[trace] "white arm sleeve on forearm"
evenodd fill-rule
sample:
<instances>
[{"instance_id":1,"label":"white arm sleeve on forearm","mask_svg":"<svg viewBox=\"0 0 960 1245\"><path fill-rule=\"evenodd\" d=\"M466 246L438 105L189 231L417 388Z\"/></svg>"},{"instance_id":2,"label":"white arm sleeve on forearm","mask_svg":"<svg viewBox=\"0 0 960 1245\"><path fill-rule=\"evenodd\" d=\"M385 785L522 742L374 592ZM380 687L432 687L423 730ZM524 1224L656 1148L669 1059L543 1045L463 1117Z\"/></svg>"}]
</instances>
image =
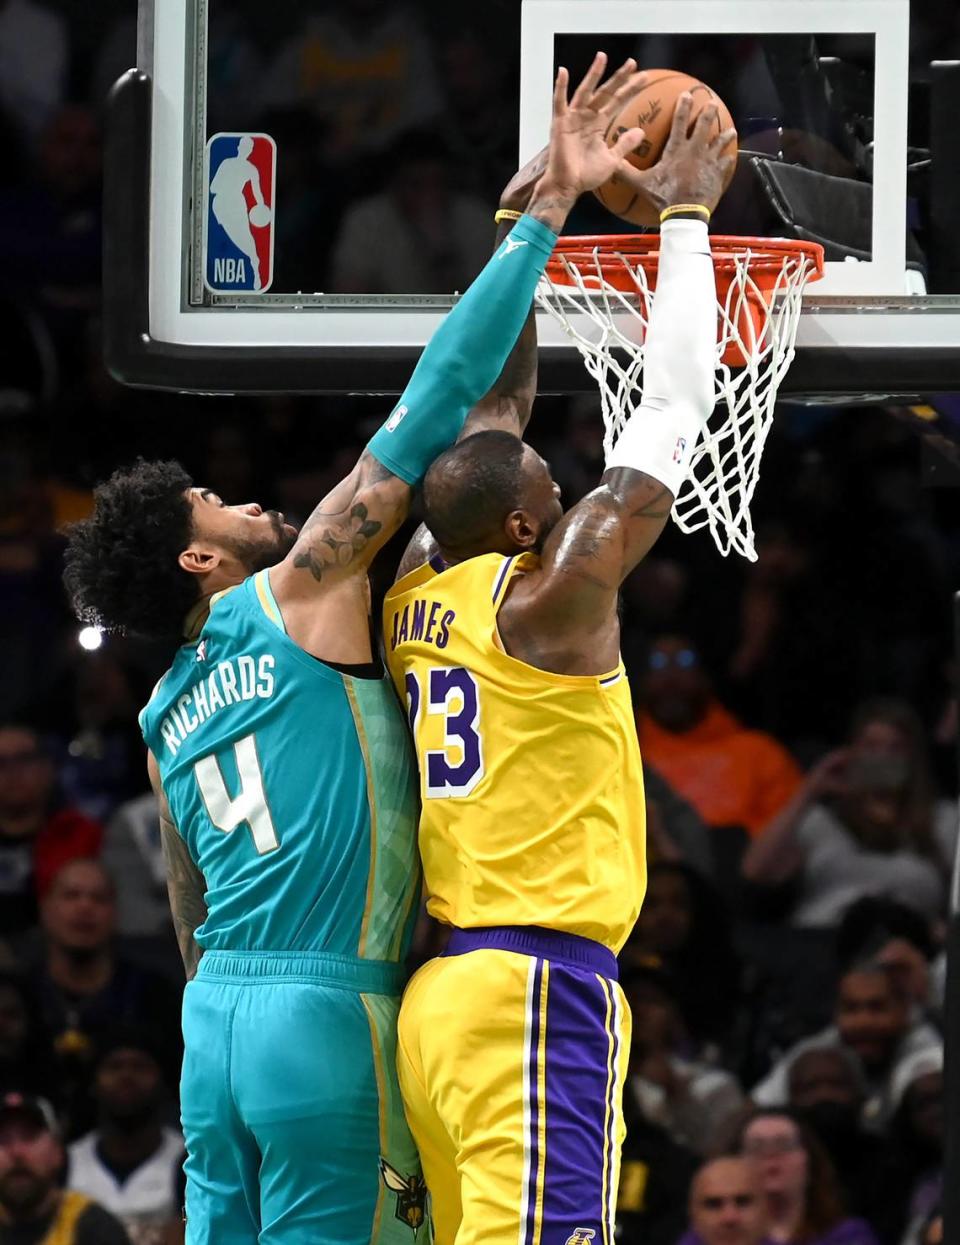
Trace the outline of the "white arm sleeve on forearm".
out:
<instances>
[{"instance_id":1,"label":"white arm sleeve on forearm","mask_svg":"<svg viewBox=\"0 0 960 1245\"><path fill-rule=\"evenodd\" d=\"M687 474L694 448L714 406L714 379L717 333L717 310L715 277L706 224L700 220L668 220L662 225L657 282L646 340L642 399L639 407L628 420L606 462L607 467L631 467L660 480L675 496Z\"/></svg>"}]
</instances>

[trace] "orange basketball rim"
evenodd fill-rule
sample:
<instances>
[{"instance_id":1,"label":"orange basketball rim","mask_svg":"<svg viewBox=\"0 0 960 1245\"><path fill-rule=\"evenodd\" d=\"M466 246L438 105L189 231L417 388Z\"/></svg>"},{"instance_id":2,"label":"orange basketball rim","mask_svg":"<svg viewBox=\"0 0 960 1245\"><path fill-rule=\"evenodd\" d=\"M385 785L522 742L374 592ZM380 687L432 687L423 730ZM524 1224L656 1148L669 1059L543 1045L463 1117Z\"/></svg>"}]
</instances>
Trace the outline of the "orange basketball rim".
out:
<instances>
[{"instance_id":1,"label":"orange basketball rim","mask_svg":"<svg viewBox=\"0 0 960 1245\"><path fill-rule=\"evenodd\" d=\"M718 309L718 343L723 347L719 361L731 367L743 367L768 344L773 327L771 316L775 299L797 286L823 277L824 251L819 244L799 240L733 236L710 236L710 242L716 274ZM659 234L568 236L559 238L545 272L549 280L556 286L575 286L587 292L602 292L605 287L642 300L641 319L648 321L647 295L655 293L659 254Z\"/></svg>"}]
</instances>

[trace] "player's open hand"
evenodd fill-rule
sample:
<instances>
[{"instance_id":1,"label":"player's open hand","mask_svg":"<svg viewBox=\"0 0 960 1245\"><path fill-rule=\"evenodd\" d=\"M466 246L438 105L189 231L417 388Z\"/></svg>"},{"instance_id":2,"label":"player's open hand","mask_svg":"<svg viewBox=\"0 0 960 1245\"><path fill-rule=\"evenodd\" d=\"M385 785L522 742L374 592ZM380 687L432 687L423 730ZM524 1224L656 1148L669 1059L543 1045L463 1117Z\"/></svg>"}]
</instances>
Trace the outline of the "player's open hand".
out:
<instances>
[{"instance_id":1,"label":"player's open hand","mask_svg":"<svg viewBox=\"0 0 960 1245\"><path fill-rule=\"evenodd\" d=\"M670 135L660 160L647 170L637 170L626 158L620 161L618 171L622 178L652 201L660 211L673 204L690 203L703 205L713 212L731 178L736 158L736 130L731 128L717 134L718 110L714 104L701 110L691 130L690 123L694 97L685 91L677 100Z\"/></svg>"},{"instance_id":2,"label":"player's open hand","mask_svg":"<svg viewBox=\"0 0 960 1245\"><path fill-rule=\"evenodd\" d=\"M584 192L600 186L620 168L624 156L642 142L644 134L641 128L632 128L620 135L613 147L608 146L605 136L611 124L623 108L645 86L646 76L636 70L636 62L630 57L601 87L600 82L607 64L606 54L599 51L572 98L568 99L569 74L565 68L560 67L555 83L551 132L544 181L563 196L574 199Z\"/></svg>"}]
</instances>

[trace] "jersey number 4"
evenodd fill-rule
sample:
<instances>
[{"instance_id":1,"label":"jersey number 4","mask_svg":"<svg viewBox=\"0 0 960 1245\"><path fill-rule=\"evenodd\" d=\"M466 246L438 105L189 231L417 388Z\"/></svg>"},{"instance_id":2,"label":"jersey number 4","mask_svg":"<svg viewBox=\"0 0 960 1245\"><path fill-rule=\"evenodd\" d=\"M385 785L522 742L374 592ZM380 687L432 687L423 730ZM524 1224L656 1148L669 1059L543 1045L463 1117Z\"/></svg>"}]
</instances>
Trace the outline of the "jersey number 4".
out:
<instances>
[{"instance_id":1,"label":"jersey number 4","mask_svg":"<svg viewBox=\"0 0 960 1245\"><path fill-rule=\"evenodd\" d=\"M230 796L216 755L209 755L196 762L193 770L209 819L215 827L226 833L231 833L239 824L246 823L250 829L257 852L262 855L276 850L280 845L266 798L263 782L263 777L254 735L250 734L234 743L235 762L240 785L239 795Z\"/></svg>"},{"instance_id":2,"label":"jersey number 4","mask_svg":"<svg viewBox=\"0 0 960 1245\"><path fill-rule=\"evenodd\" d=\"M484 776L483 746L480 731L480 695L478 683L471 672L461 667L432 667L427 673L426 711L444 717L444 749L428 750L421 758L425 779L425 790L427 798L455 798L468 796ZM413 673L407 673L405 681L408 716L415 741L423 702L420 684ZM451 761L451 749L459 751L461 760Z\"/></svg>"}]
</instances>

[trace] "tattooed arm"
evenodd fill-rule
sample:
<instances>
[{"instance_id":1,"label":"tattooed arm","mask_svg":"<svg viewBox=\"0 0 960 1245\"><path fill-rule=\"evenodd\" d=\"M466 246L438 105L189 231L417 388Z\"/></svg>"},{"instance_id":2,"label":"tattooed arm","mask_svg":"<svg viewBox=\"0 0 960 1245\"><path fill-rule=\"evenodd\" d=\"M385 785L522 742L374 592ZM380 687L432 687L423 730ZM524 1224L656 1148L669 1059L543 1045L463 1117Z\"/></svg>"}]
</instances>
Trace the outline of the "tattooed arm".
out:
<instances>
[{"instance_id":1,"label":"tattooed arm","mask_svg":"<svg viewBox=\"0 0 960 1245\"><path fill-rule=\"evenodd\" d=\"M669 517L674 497L660 481L632 468L609 468L604 474L600 486L570 510L548 537L542 553L539 571L520 577L500 613L500 632L508 653L541 668L569 674L601 674L616 667L619 651L618 595L622 582L656 542Z\"/></svg>"},{"instance_id":2,"label":"tattooed arm","mask_svg":"<svg viewBox=\"0 0 960 1245\"><path fill-rule=\"evenodd\" d=\"M455 441L471 408L493 383L523 327L537 285L558 234L579 194L604 183L644 137L639 129L627 130L609 148L604 136L622 107L641 90L645 80L631 58L601 86L607 58L599 52L579 87L568 100L568 71L558 70L546 167L533 192L527 211L515 227L515 247L500 249L433 336L397 408L371 441L352 474L333 490L309 519L289 556L269 575L291 637L309 652L329 662L369 661L369 639L360 633L365 629L367 593L365 571L375 553L400 525L408 512L412 491L436 456ZM354 612L361 601L363 614Z\"/></svg>"},{"instance_id":3,"label":"tattooed arm","mask_svg":"<svg viewBox=\"0 0 960 1245\"><path fill-rule=\"evenodd\" d=\"M158 803L162 849L166 867L168 892L176 936L183 960L188 981L194 977L202 952L195 939L195 930L206 920L207 912L205 900L206 885L173 821L161 783L158 766L152 753L148 753L148 772Z\"/></svg>"}]
</instances>

